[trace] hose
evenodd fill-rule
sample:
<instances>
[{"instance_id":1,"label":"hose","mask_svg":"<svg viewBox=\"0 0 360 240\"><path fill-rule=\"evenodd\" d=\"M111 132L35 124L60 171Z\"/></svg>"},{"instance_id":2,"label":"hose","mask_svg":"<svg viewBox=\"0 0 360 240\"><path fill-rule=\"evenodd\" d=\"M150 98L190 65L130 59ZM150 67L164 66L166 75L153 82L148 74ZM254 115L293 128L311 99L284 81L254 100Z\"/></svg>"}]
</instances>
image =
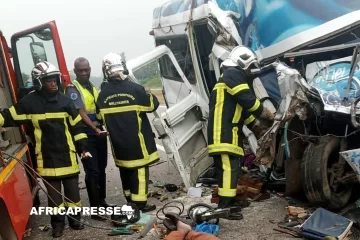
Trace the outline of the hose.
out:
<instances>
[{"instance_id":1,"label":"hose","mask_svg":"<svg viewBox=\"0 0 360 240\"><path fill-rule=\"evenodd\" d=\"M167 203L161 208L157 211L156 216L159 220L163 220L166 218L163 218L159 217L160 210L165 216L166 213L164 211L165 209L170 208L177 208L179 211L178 215L180 216L184 211L184 204L182 202L178 201L174 200L176 201L172 201ZM182 206L182 210L180 207L174 205L170 205L174 203L178 203Z\"/></svg>"}]
</instances>

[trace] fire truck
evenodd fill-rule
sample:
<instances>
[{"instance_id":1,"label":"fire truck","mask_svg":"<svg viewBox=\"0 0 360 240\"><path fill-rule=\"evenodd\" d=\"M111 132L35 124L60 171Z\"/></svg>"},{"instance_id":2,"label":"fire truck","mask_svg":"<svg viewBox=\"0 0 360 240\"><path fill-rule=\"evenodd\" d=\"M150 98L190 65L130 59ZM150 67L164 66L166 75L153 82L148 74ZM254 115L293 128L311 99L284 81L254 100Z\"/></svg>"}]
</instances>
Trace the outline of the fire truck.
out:
<instances>
[{"instance_id":1,"label":"fire truck","mask_svg":"<svg viewBox=\"0 0 360 240\"><path fill-rule=\"evenodd\" d=\"M0 128L0 217L3 221L0 225L0 239L22 239L29 219L31 207L39 205L38 192L39 189L36 176L33 171L29 171L25 166L30 166L36 169L36 155L34 150L34 146L29 135L32 133L28 131L25 125L20 127ZM11 54L9 51L9 47L3 34L0 31L0 109L9 108L27 94L33 90L29 84L31 71L35 64L41 61L48 61L58 67L62 74L63 87L66 87L70 82L70 77L67 68L55 20L14 34L11 38Z\"/></svg>"}]
</instances>

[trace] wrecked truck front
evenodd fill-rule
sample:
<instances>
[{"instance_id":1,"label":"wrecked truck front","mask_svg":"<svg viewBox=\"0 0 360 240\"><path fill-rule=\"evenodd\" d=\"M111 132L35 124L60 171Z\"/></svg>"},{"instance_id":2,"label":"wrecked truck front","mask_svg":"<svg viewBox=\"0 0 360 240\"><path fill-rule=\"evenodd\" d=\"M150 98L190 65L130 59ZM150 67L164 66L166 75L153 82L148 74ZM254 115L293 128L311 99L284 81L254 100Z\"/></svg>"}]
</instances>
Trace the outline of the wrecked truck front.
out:
<instances>
[{"instance_id":1,"label":"wrecked truck front","mask_svg":"<svg viewBox=\"0 0 360 240\"><path fill-rule=\"evenodd\" d=\"M305 93L310 88L304 79L296 69L292 69L280 62L275 62L273 65L277 72L278 76L278 81L282 99L275 115L275 120L273 124L263 137L258 140L258 148L256 152L256 156L255 163L259 165L263 165L270 168L275 158L276 148L276 140L279 130L285 127L286 123L296 116L303 120L307 119L307 105L309 101Z\"/></svg>"}]
</instances>

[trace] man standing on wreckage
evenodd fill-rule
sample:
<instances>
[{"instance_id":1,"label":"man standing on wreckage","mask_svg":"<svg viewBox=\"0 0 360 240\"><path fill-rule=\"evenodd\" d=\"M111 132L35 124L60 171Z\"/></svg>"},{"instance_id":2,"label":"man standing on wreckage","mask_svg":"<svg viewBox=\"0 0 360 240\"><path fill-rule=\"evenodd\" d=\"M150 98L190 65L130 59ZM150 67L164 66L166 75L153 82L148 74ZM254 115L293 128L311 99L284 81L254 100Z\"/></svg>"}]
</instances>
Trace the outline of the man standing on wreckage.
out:
<instances>
[{"instance_id":1,"label":"man standing on wreckage","mask_svg":"<svg viewBox=\"0 0 360 240\"><path fill-rule=\"evenodd\" d=\"M244 124L258 137L262 129L258 118L266 119L270 121L274 121L274 115L267 109L263 106L250 89L248 83L251 83L255 76L251 76L251 69L258 68L258 62L255 53L251 50L243 46L237 46L232 51L229 56L221 65L223 72L213 90L210 97L209 107L208 136L208 149L209 155L213 157L219 186L218 195L220 196L218 208L226 208L236 206L244 207L244 202L236 200L237 184L240 171L240 164L244 155L242 139L242 128ZM232 219L242 219L241 213L234 213L229 217Z\"/></svg>"},{"instance_id":2,"label":"man standing on wreckage","mask_svg":"<svg viewBox=\"0 0 360 240\"><path fill-rule=\"evenodd\" d=\"M102 118L109 133L115 162L116 166L119 168L124 194L128 203L134 203L143 213L157 209L155 205L148 205L147 200L149 176L149 165L154 163L160 159L157 150L153 132L146 113L154 112L158 108L159 104L158 99L141 85L131 82L128 78L125 62L119 54L114 53L110 53L103 57L102 68L104 76L108 83L104 86L97 99L98 117Z\"/></svg>"}]
</instances>

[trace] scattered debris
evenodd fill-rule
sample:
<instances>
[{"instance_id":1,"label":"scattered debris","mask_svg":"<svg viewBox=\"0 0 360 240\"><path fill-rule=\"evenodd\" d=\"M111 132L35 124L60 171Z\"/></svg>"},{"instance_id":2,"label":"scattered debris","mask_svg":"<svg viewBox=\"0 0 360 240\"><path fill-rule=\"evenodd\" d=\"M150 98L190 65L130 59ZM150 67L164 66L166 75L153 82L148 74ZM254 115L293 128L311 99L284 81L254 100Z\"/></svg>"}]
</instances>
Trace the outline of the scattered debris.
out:
<instances>
[{"instance_id":1,"label":"scattered debris","mask_svg":"<svg viewBox=\"0 0 360 240\"><path fill-rule=\"evenodd\" d=\"M331 212L322 208L318 208L304 223L301 228L303 236L310 239L317 239L326 237L330 236L331 237L335 237L340 240L343 239L349 235L353 222L346 218Z\"/></svg>"},{"instance_id":2,"label":"scattered debris","mask_svg":"<svg viewBox=\"0 0 360 240\"><path fill-rule=\"evenodd\" d=\"M174 184L165 184L165 186L166 190L170 192L174 192L178 190L178 187Z\"/></svg>"},{"instance_id":3,"label":"scattered debris","mask_svg":"<svg viewBox=\"0 0 360 240\"><path fill-rule=\"evenodd\" d=\"M301 213L297 215L297 218L301 220L304 220L310 216L306 213Z\"/></svg>"},{"instance_id":4,"label":"scattered debris","mask_svg":"<svg viewBox=\"0 0 360 240\"><path fill-rule=\"evenodd\" d=\"M154 183L153 181L153 186L156 187L160 188L164 188L165 185L166 184L159 181L155 181Z\"/></svg>"},{"instance_id":5,"label":"scattered debris","mask_svg":"<svg viewBox=\"0 0 360 240\"><path fill-rule=\"evenodd\" d=\"M32 228L30 228L26 230L23 235L24 238L32 236L31 235Z\"/></svg>"},{"instance_id":6,"label":"scattered debris","mask_svg":"<svg viewBox=\"0 0 360 240\"><path fill-rule=\"evenodd\" d=\"M202 195L202 188L192 187L191 186L188 190L187 196L188 195L190 197L201 197Z\"/></svg>"},{"instance_id":7,"label":"scattered debris","mask_svg":"<svg viewBox=\"0 0 360 240\"><path fill-rule=\"evenodd\" d=\"M288 209L288 213L293 216L297 216L302 213L306 213L305 209L300 207L288 206L287 209Z\"/></svg>"},{"instance_id":8,"label":"scattered debris","mask_svg":"<svg viewBox=\"0 0 360 240\"><path fill-rule=\"evenodd\" d=\"M162 202L168 199L169 198L168 195L162 195L159 200L161 201L159 202Z\"/></svg>"},{"instance_id":9,"label":"scattered debris","mask_svg":"<svg viewBox=\"0 0 360 240\"><path fill-rule=\"evenodd\" d=\"M47 225L43 225L39 227L39 230L45 232L49 230L51 228L49 224Z\"/></svg>"},{"instance_id":10,"label":"scattered debris","mask_svg":"<svg viewBox=\"0 0 360 240\"><path fill-rule=\"evenodd\" d=\"M254 201L259 201L264 200L270 198L270 194L266 192L263 193L263 185L262 178L257 176L252 176L250 175L251 174L241 175L238 181L236 200L245 200L250 199ZM211 203L219 203L218 189L217 187L213 189L212 200L211 198Z\"/></svg>"}]
</instances>

